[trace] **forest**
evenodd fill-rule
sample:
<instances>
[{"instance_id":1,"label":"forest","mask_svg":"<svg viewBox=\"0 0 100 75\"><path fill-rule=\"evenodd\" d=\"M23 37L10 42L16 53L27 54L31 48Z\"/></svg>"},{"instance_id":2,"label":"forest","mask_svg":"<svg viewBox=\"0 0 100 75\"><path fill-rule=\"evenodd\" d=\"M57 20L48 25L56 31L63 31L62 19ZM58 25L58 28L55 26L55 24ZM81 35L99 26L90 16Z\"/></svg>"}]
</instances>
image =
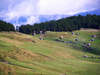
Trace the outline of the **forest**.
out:
<instances>
[{"instance_id":1,"label":"forest","mask_svg":"<svg viewBox=\"0 0 100 75\"><path fill-rule=\"evenodd\" d=\"M41 31L45 32L46 31L60 31L58 32L64 31L68 31L79 30L81 28L92 28L99 29L100 27L100 15L94 15L96 14L92 15L88 14L85 16L80 15L76 16L73 16L57 20L53 20L48 22L36 23L32 25L28 24L24 25L21 25L19 28L19 32L29 34L34 33L35 30L38 35L40 32ZM14 26L10 23L6 23L6 22L0 20L0 31L15 31L15 30Z\"/></svg>"},{"instance_id":2,"label":"forest","mask_svg":"<svg viewBox=\"0 0 100 75\"><path fill-rule=\"evenodd\" d=\"M0 20L0 32L3 31L15 31L15 29L13 25L13 24L5 22L5 21Z\"/></svg>"},{"instance_id":3,"label":"forest","mask_svg":"<svg viewBox=\"0 0 100 75\"><path fill-rule=\"evenodd\" d=\"M94 15L96 14L92 15L88 14L85 16L80 15L76 16L73 16L61 19L57 20L54 20L47 22L40 23L36 24L36 23L33 25L28 25L30 24L25 25L21 25L19 28L19 31L23 33L30 34L34 32L35 30L37 34L41 32L39 31L44 31L42 32L49 31L68 31L79 30L81 28L92 28L99 29L100 25L100 15Z\"/></svg>"}]
</instances>

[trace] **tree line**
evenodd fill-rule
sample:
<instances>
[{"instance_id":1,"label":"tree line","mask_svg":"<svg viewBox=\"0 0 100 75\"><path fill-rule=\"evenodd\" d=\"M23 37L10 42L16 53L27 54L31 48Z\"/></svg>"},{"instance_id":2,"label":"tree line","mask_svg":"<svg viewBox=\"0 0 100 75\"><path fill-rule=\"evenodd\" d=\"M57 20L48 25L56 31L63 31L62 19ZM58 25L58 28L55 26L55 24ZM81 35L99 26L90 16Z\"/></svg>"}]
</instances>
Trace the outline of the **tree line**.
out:
<instances>
[{"instance_id":1,"label":"tree line","mask_svg":"<svg viewBox=\"0 0 100 75\"><path fill-rule=\"evenodd\" d=\"M15 31L15 30L14 26L10 23L8 23L4 21L0 20L0 32L3 31Z\"/></svg>"},{"instance_id":2,"label":"tree line","mask_svg":"<svg viewBox=\"0 0 100 75\"><path fill-rule=\"evenodd\" d=\"M41 32L39 31L44 31L42 32L49 31L68 31L79 30L81 28L92 28L99 29L100 25L100 15L94 15L96 14L92 15L88 14L85 16L80 15L76 16L73 16L65 18L58 20L54 20L47 22L40 23L32 25L26 24L28 25L22 25L19 27L19 31L23 33L30 34L34 32L35 30L37 34Z\"/></svg>"}]
</instances>

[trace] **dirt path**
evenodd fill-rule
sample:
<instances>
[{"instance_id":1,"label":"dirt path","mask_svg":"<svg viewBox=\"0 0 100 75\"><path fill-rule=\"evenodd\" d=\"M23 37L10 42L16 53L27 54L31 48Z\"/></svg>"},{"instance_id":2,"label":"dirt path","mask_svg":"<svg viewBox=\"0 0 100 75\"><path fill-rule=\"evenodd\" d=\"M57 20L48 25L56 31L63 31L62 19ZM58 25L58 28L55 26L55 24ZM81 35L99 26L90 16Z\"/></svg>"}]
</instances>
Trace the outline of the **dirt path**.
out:
<instances>
[{"instance_id":1,"label":"dirt path","mask_svg":"<svg viewBox=\"0 0 100 75\"><path fill-rule=\"evenodd\" d=\"M47 35L45 34L44 34L39 37L43 37Z\"/></svg>"},{"instance_id":2,"label":"dirt path","mask_svg":"<svg viewBox=\"0 0 100 75\"><path fill-rule=\"evenodd\" d=\"M80 29L80 31L92 31L96 32L100 30L98 29Z\"/></svg>"}]
</instances>

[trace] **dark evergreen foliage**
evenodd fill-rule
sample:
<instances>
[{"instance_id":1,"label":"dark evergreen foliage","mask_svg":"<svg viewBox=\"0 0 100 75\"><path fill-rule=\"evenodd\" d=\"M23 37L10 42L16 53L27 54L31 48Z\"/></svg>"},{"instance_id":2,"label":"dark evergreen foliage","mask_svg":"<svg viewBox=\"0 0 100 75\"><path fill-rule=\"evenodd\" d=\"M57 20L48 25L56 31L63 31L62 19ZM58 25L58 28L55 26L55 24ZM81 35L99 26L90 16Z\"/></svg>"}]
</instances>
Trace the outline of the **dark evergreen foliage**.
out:
<instances>
[{"instance_id":1,"label":"dark evergreen foliage","mask_svg":"<svg viewBox=\"0 0 100 75\"><path fill-rule=\"evenodd\" d=\"M43 23L31 25L24 25L20 26L19 30L20 32L30 34L34 32L35 30L37 34L41 32L39 31L45 31L43 32L48 31L68 31L79 30L81 28L92 28L99 29L100 23L100 16L98 15L94 15L96 14L92 15L88 14L85 16L80 16L82 15L74 16L73 16L65 18L59 20L55 20Z\"/></svg>"},{"instance_id":2,"label":"dark evergreen foliage","mask_svg":"<svg viewBox=\"0 0 100 75\"><path fill-rule=\"evenodd\" d=\"M6 23L6 22L0 20L0 31L15 31L15 30L14 26L10 23Z\"/></svg>"}]
</instances>

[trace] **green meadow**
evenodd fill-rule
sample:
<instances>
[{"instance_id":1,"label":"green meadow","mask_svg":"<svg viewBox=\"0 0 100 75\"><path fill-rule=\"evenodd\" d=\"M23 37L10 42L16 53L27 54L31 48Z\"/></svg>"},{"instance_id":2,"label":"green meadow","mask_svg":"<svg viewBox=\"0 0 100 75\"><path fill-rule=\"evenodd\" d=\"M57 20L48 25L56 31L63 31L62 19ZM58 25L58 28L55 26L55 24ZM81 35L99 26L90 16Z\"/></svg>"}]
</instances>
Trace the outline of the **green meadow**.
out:
<instances>
[{"instance_id":1,"label":"green meadow","mask_svg":"<svg viewBox=\"0 0 100 75\"><path fill-rule=\"evenodd\" d=\"M100 59L97 57L100 57L100 33L98 30L97 32L91 31L74 31L75 34L73 35L72 36L71 32L47 32L45 36L41 38L43 39L41 40L39 39L42 34L38 34L34 36L20 33L18 32L0 32L0 75L100 75ZM82 43L90 43L89 49L86 47L82 47L85 45ZM55 41L55 39L59 39L59 40L61 41L65 41L67 42L66 43L60 42ZM89 57L95 56L94 57L96 58L84 58L84 55L86 55ZM58 38L63 35L63 39L60 39ZM98 37L92 37L92 35L96 35ZM77 37L78 41L74 41ZM94 41L88 41L92 39L94 39ZM67 43L68 41L70 41L73 43ZM76 33L79 33L79 35L76 35ZM93 49L90 48L94 47L93 48Z\"/></svg>"}]
</instances>

